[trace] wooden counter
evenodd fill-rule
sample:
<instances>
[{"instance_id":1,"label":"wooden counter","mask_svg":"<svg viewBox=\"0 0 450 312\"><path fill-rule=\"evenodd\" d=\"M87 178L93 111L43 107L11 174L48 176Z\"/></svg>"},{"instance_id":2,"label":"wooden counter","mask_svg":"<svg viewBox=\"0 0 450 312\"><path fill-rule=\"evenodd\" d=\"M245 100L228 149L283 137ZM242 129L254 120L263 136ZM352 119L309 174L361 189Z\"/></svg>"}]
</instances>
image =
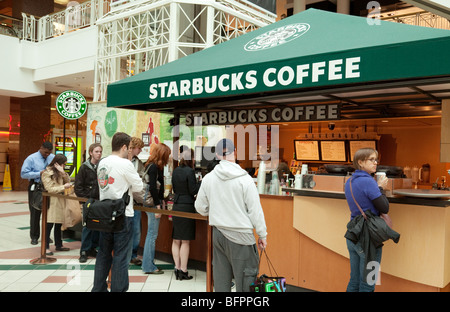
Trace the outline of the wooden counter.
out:
<instances>
[{"instance_id":1,"label":"wooden counter","mask_svg":"<svg viewBox=\"0 0 450 312\"><path fill-rule=\"evenodd\" d=\"M208 225L206 221L196 220L196 238L190 242L190 247L189 258L195 260L206 262L207 252L207 229ZM172 221L167 216L163 215L161 218L159 227L158 236L156 241L155 250L170 255L172 254L172 229L173 231ZM139 246L142 248L144 247L148 227L147 214L142 211L141 218L141 238Z\"/></svg>"},{"instance_id":2,"label":"wooden counter","mask_svg":"<svg viewBox=\"0 0 450 312\"><path fill-rule=\"evenodd\" d=\"M264 195L260 196L268 230L268 243L267 252L277 274L285 277L288 284L295 286L318 291L337 292L345 292L350 274L350 268L345 238L346 226L350 218L350 214L344 194L340 193L321 192L302 190L294 196L284 196ZM450 291L450 201L413 198L390 198L390 215L394 223L394 229L401 234L399 244L388 240L383 248L380 279L375 291L425 291L429 292ZM207 245L206 236L207 222L197 220L196 240L191 242L190 258L205 262ZM161 220L156 249L171 254L171 222L164 215ZM276 273L269 270L267 262L263 257L260 272L271 275ZM141 239L141 247L145 239L146 229L146 216L143 212L143 231Z\"/></svg>"},{"instance_id":3,"label":"wooden counter","mask_svg":"<svg viewBox=\"0 0 450 312\"><path fill-rule=\"evenodd\" d=\"M345 291L349 279L350 271L347 248L344 236L350 216L348 206L342 194L333 194L321 192L306 191L294 196L281 196L261 195L261 201L264 211L268 228L268 255L278 274L285 277L288 284L318 291ZM383 251L379 284L375 291L450 291L450 210L449 201L412 199L398 198L390 198L390 215L394 223L394 229L401 234L398 245L391 241L386 242ZM270 273L265 260L260 266L263 273Z\"/></svg>"}]
</instances>

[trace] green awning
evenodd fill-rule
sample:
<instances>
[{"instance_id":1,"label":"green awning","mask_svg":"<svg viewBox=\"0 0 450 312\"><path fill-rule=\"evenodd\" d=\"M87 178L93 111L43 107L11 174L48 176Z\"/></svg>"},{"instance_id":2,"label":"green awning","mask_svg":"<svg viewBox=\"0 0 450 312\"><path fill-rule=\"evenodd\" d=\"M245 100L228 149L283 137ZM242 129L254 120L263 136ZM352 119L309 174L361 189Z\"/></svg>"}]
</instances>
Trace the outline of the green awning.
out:
<instances>
[{"instance_id":1,"label":"green awning","mask_svg":"<svg viewBox=\"0 0 450 312\"><path fill-rule=\"evenodd\" d=\"M364 84L405 81L416 79L450 77L450 31L407 25L327 12L314 9L310 9L236 38L161 66L108 85L107 107L122 107L151 110L152 107L170 107L169 103L177 103L178 109L185 106L186 110L198 103L210 103L275 94L285 94L296 93L317 88L359 85Z\"/></svg>"}]
</instances>

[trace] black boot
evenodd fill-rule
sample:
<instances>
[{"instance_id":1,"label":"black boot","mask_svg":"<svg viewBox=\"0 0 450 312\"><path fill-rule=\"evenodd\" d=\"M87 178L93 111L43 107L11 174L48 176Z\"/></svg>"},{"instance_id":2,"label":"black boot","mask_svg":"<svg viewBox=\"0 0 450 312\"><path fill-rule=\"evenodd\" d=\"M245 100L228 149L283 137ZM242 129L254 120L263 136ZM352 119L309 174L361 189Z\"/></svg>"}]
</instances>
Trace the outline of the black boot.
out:
<instances>
[{"instance_id":1,"label":"black boot","mask_svg":"<svg viewBox=\"0 0 450 312\"><path fill-rule=\"evenodd\" d=\"M193 277L188 274L188 271L184 272L181 270L179 270L179 277L180 281L183 280L189 280L193 278Z\"/></svg>"},{"instance_id":2,"label":"black boot","mask_svg":"<svg viewBox=\"0 0 450 312\"><path fill-rule=\"evenodd\" d=\"M174 270L175 276L177 281L178 280L180 279L180 274L181 270L178 270L176 267Z\"/></svg>"},{"instance_id":3,"label":"black boot","mask_svg":"<svg viewBox=\"0 0 450 312\"><path fill-rule=\"evenodd\" d=\"M98 253L96 249L94 248L92 248L87 251L87 256L90 257L96 258L96 257Z\"/></svg>"},{"instance_id":4,"label":"black boot","mask_svg":"<svg viewBox=\"0 0 450 312\"><path fill-rule=\"evenodd\" d=\"M80 263L84 263L87 262L88 257L86 251L82 251L80 255L79 261Z\"/></svg>"}]
</instances>

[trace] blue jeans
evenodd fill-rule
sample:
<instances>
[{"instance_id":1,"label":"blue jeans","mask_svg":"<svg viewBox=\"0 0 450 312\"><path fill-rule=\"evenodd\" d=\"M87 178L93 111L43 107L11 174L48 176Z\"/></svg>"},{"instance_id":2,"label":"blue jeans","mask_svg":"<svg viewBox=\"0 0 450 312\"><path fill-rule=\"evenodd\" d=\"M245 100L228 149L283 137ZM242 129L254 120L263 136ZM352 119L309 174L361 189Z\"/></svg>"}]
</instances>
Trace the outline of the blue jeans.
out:
<instances>
[{"instance_id":1,"label":"blue jeans","mask_svg":"<svg viewBox=\"0 0 450 312\"><path fill-rule=\"evenodd\" d=\"M364 272L365 266L365 256L364 252L362 248L359 244L355 244L351 241L347 239L347 247L349 251L351 272L350 273L350 280L347 287L347 292L374 292L376 282L378 278L378 272L379 266L381 262L382 251L382 247L376 249L375 261L378 263L378 267L373 268L375 275L369 274L366 279ZM368 263L369 269L372 269L369 265L371 263Z\"/></svg>"},{"instance_id":2,"label":"blue jeans","mask_svg":"<svg viewBox=\"0 0 450 312\"><path fill-rule=\"evenodd\" d=\"M134 211L133 226L133 233L132 252L131 259L129 260L137 258L137 254L139 246L141 233L141 211L137 210Z\"/></svg>"},{"instance_id":3,"label":"blue jeans","mask_svg":"<svg viewBox=\"0 0 450 312\"><path fill-rule=\"evenodd\" d=\"M153 213L146 212L148 219L148 227L147 234L145 242L142 263L142 272L152 272L158 269L154 263L155 249L155 244L158 234L159 225L160 221L160 218L155 218L155 214Z\"/></svg>"},{"instance_id":4,"label":"blue jeans","mask_svg":"<svg viewBox=\"0 0 450 312\"><path fill-rule=\"evenodd\" d=\"M125 217L124 228L121 232L112 233L100 232L99 243L99 250L96 258L94 278L94 284L91 292L107 292L107 284L106 280L111 269L111 292L124 292L128 290L129 284L128 269L131 252L133 217Z\"/></svg>"},{"instance_id":5,"label":"blue jeans","mask_svg":"<svg viewBox=\"0 0 450 312\"><path fill-rule=\"evenodd\" d=\"M82 229L80 253L84 251L86 252L92 249L95 249L98 245L99 236L99 232L91 230L84 226Z\"/></svg>"}]
</instances>

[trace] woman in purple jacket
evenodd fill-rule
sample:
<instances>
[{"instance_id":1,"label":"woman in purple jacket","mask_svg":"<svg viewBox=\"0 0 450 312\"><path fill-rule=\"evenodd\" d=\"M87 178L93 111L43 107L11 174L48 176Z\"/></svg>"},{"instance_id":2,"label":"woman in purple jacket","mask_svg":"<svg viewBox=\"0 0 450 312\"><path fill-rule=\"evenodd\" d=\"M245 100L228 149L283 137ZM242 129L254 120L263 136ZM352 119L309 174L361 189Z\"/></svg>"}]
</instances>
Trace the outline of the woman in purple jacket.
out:
<instances>
[{"instance_id":1,"label":"woman in purple jacket","mask_svg":"<svg viewBox=\"0 0 450 312\"><path fill-rule=\"evenodd\" d=\"M354 154L353 164L356 169L352 176L347 182L345 186L345 194L351 214L351 219L362 214L354 201L357 201L363 211L370 210L371 213L378 216L382 213L387 213L389 210L389 203L382 190L387 186L388 179L384 176L377 181L371 175L376 172L378 161L378 152L371 148L362 148ZM369 292L374 291L377 278L379 265L381 261L382 247L376 249L375 261L379 264L375 268L375 279L371 280L364 274L365 268L365 255L362 247L359 243L355 245L351 240L347 239L347 245L349 252L351 271L350 276L350 280L347 287L347 292Z\"/></svg>"}]
</instances>

